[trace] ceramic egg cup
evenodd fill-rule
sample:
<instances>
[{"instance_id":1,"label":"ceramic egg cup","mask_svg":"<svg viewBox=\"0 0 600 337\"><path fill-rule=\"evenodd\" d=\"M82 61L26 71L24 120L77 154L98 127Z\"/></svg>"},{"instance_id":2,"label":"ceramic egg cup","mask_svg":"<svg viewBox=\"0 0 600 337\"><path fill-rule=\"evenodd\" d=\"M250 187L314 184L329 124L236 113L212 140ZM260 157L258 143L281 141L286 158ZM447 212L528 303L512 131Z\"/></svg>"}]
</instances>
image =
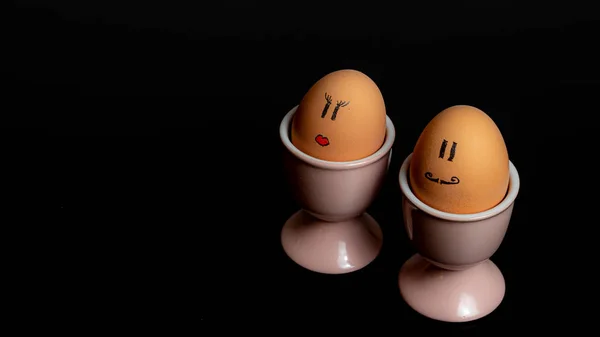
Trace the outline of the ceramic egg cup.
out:
<instances>
[{"instance_id":1,"label":"ceramic egg cup","mask_svg":"<svg viewBox=\"0 0 600 337\"><path fill-rule=\"evenodd\" d=\"M436 320L450 322L462 322L476 320L493 312L501 303L505 294L505 282L501 271L489 258L496 252L506 233L520 185L519 176L515 166L510 162L510 181L506 196L499 204L490 210L473 214L455 214L443 212L428 206L419 200L412 192L409 183L409 167L412 153L405 160L401 168L399 177L402 194L403 217L407 233L418 253L405 262L399 274L399 285L401 294L407 304L422 315Z\"/></svg>"},{"instance_id":2,"label":"ceramic egg cup","mask_svg":"<svg viewBox=\"0 0 600 337\"><path fill-rule=\"evenodd\" d=\"M382 232L379 225L366 211L383 184L390 163L392 146L395 138L395 129L390 119L386 115L386 137L381 148L373 154L363 159L345 162L337 162L321 160L303 153L293 145L290 139L290 126L297 106L286 114L280 125L280 137L285 148L284 163L287 175L296 199L301 205L302 209L291 216L286 222L281 233L281 241L285 252L296 263L309 270L327 274L341 274L356 271L366 266L378 256L382 246Z\"/></svg>"}]
</instances>

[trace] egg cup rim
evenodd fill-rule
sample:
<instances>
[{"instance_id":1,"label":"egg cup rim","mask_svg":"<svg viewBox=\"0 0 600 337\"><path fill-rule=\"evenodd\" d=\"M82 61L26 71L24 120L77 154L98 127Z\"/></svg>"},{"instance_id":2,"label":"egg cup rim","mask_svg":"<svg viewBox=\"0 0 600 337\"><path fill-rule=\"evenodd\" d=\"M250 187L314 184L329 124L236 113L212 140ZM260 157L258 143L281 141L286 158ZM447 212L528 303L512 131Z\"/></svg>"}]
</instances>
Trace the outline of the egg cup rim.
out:
<instances>
[{"instance_id":1,"label":"egg cup rim","mask_svg":"<svg viewBox=\"0 0 600 337\"><path fill-rule=\"evenodd\" d=\"M407 198L413 205L422 211L434 217L450 221L459 222L471 222L484 220L498 215L510 207L514 202L518 194L520 187L520 180L518 172L513 163L509 159L509 184L507 193L503 199L499 204L492 208L481 212L465 214L459 214L440 211L426 204L417 198L410 187L408 180L410 163L413 153L410 153L403 162L399 174L399 180L400 186L403 196Z\"/></svg>"},{"instance_id":2,"label":"egg cup rim","mask_svg":"<svg viewBox=\"0 0 600 337\"><path fill-rule=\"evenodd\" d=\"M294 115L300 105L296 105L285 115L280 124L279 132L281 140L286 149L292 153L296 157L306 163L319 168L331 170L343 170L354 169L370 165L387 155L392 149L393 144L395 140L395 128L390 118L386 114L386 133L384 142L380 148L374 153L371 155L361 159L350 161L341 161L341 162L322 160L309 155L303 152L293 145L290 139L289 132L289 127L292 121Z\"/></svg>"}]
</instances>

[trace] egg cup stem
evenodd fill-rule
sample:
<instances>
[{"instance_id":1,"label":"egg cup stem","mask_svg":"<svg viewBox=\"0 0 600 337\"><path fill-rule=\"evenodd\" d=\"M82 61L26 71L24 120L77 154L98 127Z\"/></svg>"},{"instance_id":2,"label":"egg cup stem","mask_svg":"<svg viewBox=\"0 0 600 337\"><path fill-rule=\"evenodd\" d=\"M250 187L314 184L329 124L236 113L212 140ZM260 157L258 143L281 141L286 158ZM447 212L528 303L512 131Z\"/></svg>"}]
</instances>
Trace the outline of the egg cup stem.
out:
<instances>
[{"instance_id":1,"label":"egg cup stem","mask_svg":"<svg viewBox=\"0 0 600 337\"><path fill-rule=\"evenodd\" d=\"M494 311L501 303L505 294L505 283L503 275L497 266L488 259L472 267L461 270L447 270L434 265L418 254L414 254L403 266L399 274L399 285L401 294L407 304L420 314L433 319L449 322L463 322L472 321L483 317Z\"/></svg>"},{"instance_id":2,"label":"egg cup stem","mask_svg":"<svg viewBox=\"0 0 600 337\"><path fill-rule=\"evenodd\" d=\"M371 216L366 213L348 220L336 222L327 222L314 217L304 210L300 210L290 217L285 224L281 233L281 241L285 252L292 260L301 266L312 271L327 274L343 274L352 272L363 268L372 262L378 255L382 246L382 232L379 225Z\"/></svg>"}]
</instances>

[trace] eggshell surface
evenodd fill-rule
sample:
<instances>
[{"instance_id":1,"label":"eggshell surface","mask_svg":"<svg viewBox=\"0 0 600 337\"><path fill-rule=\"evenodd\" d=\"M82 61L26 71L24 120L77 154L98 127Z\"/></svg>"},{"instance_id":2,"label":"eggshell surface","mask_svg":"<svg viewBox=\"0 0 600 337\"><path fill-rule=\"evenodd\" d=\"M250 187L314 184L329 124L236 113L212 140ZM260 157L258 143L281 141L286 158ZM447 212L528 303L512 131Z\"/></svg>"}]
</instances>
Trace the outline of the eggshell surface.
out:
<instances>
[{"instance_id":1,"label":"eggshell surface","mask_svg":"<svg viewBox=\"0 0 600 337\"><path fill-rule=\"evenodd\" d=\"M414 194L424 203L440 211L458 214L468 214L481 212L494 207L502 201L507 191L509 182L509 162L508 153L502 134L492 119L482 111L474 107L463 105L449 107L434 117L425 128L416 143L410 165L410 184Z\"/></svg>"},{"instance_id":2,"label":"eggshell surface","mask_svg":"<svg viewBox=\"0 0 600 337\"><path fill-rule=\"evenodd\" d=\"M378 86L367 75L355 70L339 70L326 75L313 85L305 95L300 103L292 122L291 131L291 141L302 152L319 159L338 162L358 160L374 154L384 143L386 128L386 112L384 100Z\"/></svg>"}]
</instances>

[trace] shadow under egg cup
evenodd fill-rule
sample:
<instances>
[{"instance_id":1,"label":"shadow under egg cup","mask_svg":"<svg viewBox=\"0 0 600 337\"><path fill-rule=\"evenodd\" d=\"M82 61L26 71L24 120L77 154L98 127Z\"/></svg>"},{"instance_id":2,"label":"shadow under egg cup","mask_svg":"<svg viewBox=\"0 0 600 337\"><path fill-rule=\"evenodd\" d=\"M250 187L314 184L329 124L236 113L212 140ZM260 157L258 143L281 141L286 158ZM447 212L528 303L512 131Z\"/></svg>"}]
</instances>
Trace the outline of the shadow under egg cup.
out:
<instances>
[{"instance_id":1,"label":"shadow under egg cup","mask_svg":"<svg viewBox=\"0 0 600 337\"><path fill-rule=\"evenodd\" d=\"M418 252L404 263L399 274L399 285L401 294L408 305L421 314L432 319L448 322L463 322L476 320L493 312L501 303L505 294L505 280L499 268L489 259L497 250L503 240L509 224L515 200L519 191L520 183L518 172L512 162L509 163L509 186L505 198L493 208L483 212L471 214L456 214L439 211L421 202L413 193L409 184L409 167L412 153L405 160L401 168L399 177L402 194L403 217L408 236Z\"/></svg>"},{"instance_id":2,"label":"shadow under egg cup","mask_svg":"<svg viewBox=\"0 0 600 337\"><path fill-rule=\"evenodd\" d=\"M290 126L297 106L285 115L280 125L280 137L285 147L284 162L287 175L296 199L303 208L288 219L281 232L281 241L285 252L296 263L309 270L326 274L341 274L356 271L366 266L378 256L382 245L382 232L378 223L365 212L383 185L390 161L392 147L395 137L395 129L390 119L386 115L386 135L383 146L372 155L359 160L344 162L336 162L323 160L307 155L295 147L290 140Z\"/></svg>"}]
</instances>

